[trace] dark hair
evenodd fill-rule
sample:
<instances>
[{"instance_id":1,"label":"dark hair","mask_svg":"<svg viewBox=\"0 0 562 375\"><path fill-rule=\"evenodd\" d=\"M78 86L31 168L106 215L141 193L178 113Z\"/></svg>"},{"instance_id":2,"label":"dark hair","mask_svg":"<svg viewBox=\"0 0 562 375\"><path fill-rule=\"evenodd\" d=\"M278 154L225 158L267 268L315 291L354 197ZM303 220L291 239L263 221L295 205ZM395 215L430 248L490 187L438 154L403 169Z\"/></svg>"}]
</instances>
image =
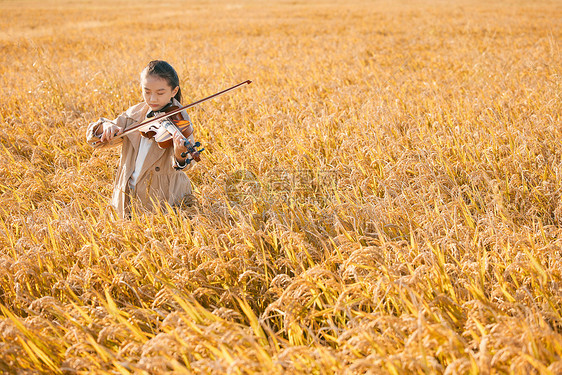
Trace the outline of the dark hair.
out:
<instances>
[{"instance_id":1,"label":"dark hair","mask_svg":"<svg viewBox=\"0 0 562 375\"><path fill-rule=\"evenodd\" d=\"M181 103L182 97L181 89L179 86L179 78L177 73L171 65L165 61L161 60L153 60L147 65L141 73L141 77L145 76L154 75L166 80L169 85L171 86L172 90L176 87L178 87L178 91L174 97L177 101Z\"/></svg>"}]
</instances>

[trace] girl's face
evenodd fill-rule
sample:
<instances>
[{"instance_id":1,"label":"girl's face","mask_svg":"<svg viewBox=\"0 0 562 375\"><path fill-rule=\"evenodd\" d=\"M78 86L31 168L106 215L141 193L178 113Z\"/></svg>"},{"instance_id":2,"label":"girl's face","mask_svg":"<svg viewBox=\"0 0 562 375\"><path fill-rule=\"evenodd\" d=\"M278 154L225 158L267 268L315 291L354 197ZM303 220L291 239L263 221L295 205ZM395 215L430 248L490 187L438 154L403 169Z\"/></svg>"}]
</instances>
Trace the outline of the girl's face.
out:
<instances>
[{"instance_id":1,"label":"girl's face","mask_svg":"<svg viewBox=\"0 0 562 375\"><path fill-rule=\"evenodd\" d=\"M174 97L179 89L179 87L172 88L165 79L162 78L155 75L143 75L141 78L141 86L143 94L143 97L146 103L153 111L157 111L169 103L172 97Z\"/></svg>"}]
</instances>

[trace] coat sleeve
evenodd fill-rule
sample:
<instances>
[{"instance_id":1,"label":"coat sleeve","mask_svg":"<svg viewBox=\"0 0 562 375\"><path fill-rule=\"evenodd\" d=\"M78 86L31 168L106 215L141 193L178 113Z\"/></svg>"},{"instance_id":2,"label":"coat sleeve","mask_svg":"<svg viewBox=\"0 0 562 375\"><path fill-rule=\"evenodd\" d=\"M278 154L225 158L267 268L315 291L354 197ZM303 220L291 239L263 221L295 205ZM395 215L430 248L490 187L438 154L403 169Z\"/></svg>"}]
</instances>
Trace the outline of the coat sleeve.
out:
<instances>
[{"instance_id":1,"label":"coat sleeve","mask_svg":"<svg viewBox=\"0 0 562 375\"><path fill-rule=\"evenodd\" d=\"M104 124L108 123L116 125L120 128L123 129L135 121L128 116L126 112L124 112L115 119L113 120L109 120L105 118L101 118L95 122L89 124L86 133L86 139L89 144L98 141L102 132ZM115 138L110 141L99 145L97 148L108 148L113 147L119 145L123 142L123 138Z\"/></svg>"}]
</instances>

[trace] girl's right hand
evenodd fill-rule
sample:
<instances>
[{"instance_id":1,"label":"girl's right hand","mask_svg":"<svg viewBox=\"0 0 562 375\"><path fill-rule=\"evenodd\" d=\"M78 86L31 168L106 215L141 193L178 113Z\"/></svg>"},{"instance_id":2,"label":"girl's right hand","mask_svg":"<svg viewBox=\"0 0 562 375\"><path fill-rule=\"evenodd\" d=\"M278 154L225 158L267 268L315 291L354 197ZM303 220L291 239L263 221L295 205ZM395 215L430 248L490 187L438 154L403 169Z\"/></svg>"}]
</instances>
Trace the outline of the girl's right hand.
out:
<instances>
[{"instance_id":1,"label":"girl's right hand","mask_svg":"<svg viewBox=\"0 0 562 375\"><path fill-rule=\"evenodd\" d=\"M112 140L115 136L121 134L123 130L115 125L115 124L108 123L104 123L103 126L103 131L101 135L100 140L102 142L108 142Z\"/></svg>"}]
</instances>

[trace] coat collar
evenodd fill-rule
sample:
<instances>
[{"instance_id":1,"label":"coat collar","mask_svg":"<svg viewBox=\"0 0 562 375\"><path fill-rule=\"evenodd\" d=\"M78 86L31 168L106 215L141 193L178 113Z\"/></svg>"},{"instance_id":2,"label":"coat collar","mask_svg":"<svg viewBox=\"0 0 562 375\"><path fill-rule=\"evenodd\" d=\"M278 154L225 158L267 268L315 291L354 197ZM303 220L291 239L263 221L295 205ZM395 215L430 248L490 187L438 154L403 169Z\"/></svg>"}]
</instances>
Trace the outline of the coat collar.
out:
<instances>
[{"instance_id":1,"label":"coat collar","mask_svg":"<svg viewBox=\"0 0 562 375\"><path fill-rule=\"evenodd\" d=\"M145 120L147 114L150 108L146 103L140 103L127 111L127 116L133 120L133 121L129 126L125 128L125 130L130 127L134 126ZM140 132L136 131L133 131L126 136L129 140L134 148L136 153L138 153L141 136Z\"/></svg>"}]
</instances>

